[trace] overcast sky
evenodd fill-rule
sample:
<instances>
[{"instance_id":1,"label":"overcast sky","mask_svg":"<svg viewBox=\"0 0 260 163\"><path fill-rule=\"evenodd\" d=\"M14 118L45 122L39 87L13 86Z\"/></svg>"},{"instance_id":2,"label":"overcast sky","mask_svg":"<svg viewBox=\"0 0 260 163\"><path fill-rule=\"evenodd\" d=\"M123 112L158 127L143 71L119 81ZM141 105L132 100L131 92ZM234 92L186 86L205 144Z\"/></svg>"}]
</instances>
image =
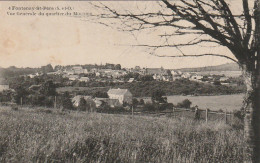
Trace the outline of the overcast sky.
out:
<instances>
[{"instance_id":1,"label":"overcast sky","mask_svg":"<svg viewBox=\"0 0 260 163\"><path fill-rule=\"evenodd\" d=\"M101 25L82 20L82 19L71 17L53 17L7 16L8 7L11 6L54 6L72 6L75 11L92 10L87 7L87 2L40 2L0 2L0 58L0 67L16 66L19 67L38 67L50 63L54 65L104 63L116 63L120 64L124 67L135 67L133 66L150 67L179 68L186 67L197 67L222 64L230 61L222 58L214 57L188 58L159 58L151 55L144 49L126 45L136 44L133 36L127 33L119 32L117 30ZM148 7L152 7L154 2L125 2L124 6L131 7L137 4L146 3ZM208 48L208 52L216 51L220 53L230 55L230 52L225 48L220 48L216 49ZM145 35L141 38L153 41L153 36ZM186 50L192 52L200 51L200 47ZM237 0L233 3L238 6L241 2ZM177 53L176 50L166 51L168 53ZM108 2L118 7L117 2Z\"/></svg>"}]
</instances>

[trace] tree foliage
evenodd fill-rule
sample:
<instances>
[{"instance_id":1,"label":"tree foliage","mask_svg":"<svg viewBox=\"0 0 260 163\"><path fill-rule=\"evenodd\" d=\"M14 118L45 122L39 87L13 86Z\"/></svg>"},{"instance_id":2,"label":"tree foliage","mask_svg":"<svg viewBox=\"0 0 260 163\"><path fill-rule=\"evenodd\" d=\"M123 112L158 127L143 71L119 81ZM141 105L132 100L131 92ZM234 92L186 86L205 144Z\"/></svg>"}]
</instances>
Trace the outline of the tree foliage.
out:
<instances>
[{"instance_id":1,"label":"tree foliage","mask_svg":"<svg viewBox=\"0 0 260 163\"><path fill-rule=\"evenodd\" d=\"M159 90L155 90L152 94L152 97L151 98L153 103L167 103L167 97L162 97L165 96L165 92L161 90L157 89Z\"/></svg>"},{"instance_id":2,"label":"tree foliage","mask_svg":"<svg viewBox=\"0 0 260 163\"><path fill-rule=\"evenodd\" d=\"M83 96L81 99L80 97L79 105L78 106L78 110L81 111L86 111L87 109L87 103L85 99L84 98Z\"/></svg>"}]
</instances>

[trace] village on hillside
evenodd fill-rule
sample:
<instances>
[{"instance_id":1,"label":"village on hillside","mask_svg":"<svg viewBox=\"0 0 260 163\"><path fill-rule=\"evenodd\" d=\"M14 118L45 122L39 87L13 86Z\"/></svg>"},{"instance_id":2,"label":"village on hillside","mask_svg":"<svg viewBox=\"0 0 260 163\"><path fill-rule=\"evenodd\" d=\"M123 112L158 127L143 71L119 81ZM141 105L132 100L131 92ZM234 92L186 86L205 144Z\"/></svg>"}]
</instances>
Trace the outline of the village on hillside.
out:
<instances>
[{"instance_id":1,"label":"village on hillside","mask_svg":"<svg viewBox=\"0 0 260 163\"><path fill-rule=\"evenodd\" d=\"M156 93L158 86L173 87L173 94L177 89L177 94L189 94L194 95L204 93L200 90L207 90L214 93L214 89L219 92L223 91L232 92L236 93L237 86L242 84L238 77L229 76L224 74L220 75L210 74L201 74L197 72L183 72L179 70L164 69L163 67L159 68L142 68L139 66L132 68L121 68L121 64L108 64L102 65L81 65L59 66L52 67L50 64L37 69L30 69L27 71L21 68L6 69L5 76L1 81L0 88L1 97L0 102L6 104L9 102L13 102L22 105L51 106L55 107L60 106L77 108L80 104L80 100L84 99L84 103L88 104L88 108L97 109L105 106L110 108L121 107L129 108L134 105L139 106L144 104L142 96L152 96L152 94ZM161 90L161 96L170 95L171 93ZM70 100L71 105L63 104L65 99ZM186 89L188 85L193 92ZM142 86L145 82L146 86ZM153 87L148 87L153 84ZM230 91L226 88L231 88Z\"/></svg>"}]
</instances>

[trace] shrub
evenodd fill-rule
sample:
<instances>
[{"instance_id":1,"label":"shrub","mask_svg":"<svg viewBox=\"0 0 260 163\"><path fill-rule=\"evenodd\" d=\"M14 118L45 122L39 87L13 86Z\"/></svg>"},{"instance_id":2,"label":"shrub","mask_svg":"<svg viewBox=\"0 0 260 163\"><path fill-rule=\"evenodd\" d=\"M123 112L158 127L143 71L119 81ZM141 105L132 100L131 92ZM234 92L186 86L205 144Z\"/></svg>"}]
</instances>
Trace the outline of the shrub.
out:
<instances>
[{"instance_id":1,"label":"shrub","mask_svg":"<svg viewBox=\"0 0 260 163\"><path fill-rule=\"evenodd\" d=\"M155 105L150 103L146 103L144 106L144 110L148 111L152 111L156 110L156 109Z\"/></svg>"},{"instance_id":2,"label":"shrub","mask_svg":"<svg viewBox=\"0 0 260 163\"><path fill-rule=\"evenodd\" d=\"M12 110L17 111L18 110L18 106L15 104L14 103L11 107Z\"/></svg>"},{"instance_id":3,"label":"shrub","mask_svg":"<svg viewBox=\"0 0 260 163\"><path fill-rule=\"evenodd\" d=\"M65 109L73 110L73 105L70 98L63 98L62 101L62 107Z\"/></svg>"},{"instance_id":4,"label":"shrub","mask_svg":"<svg viewBox=\"0 0 260 163\"><path fill-rule=\"evenodd\" d=\"M165 94L165 92L163 90L159 89L157 91L156 89L153 93L152 91L152 97L151 98L153 103L167 103L167 98L162 96L166 95Z\"/></svg>"},{"instance_id":5,"label":"shrub","mask_svg":"<svg viewBox=\"0 0 260 163\"><path fill-rule=\"evenodd\" d=\"M139 103L137 99L135 98L133 98L132 102L133 106L137 106Z\"/></svg>"},{"instance_id":6,"label":"shrub","mask_svg":"<svg viewBox=\"0 0 260 163\"><path fill-rule=\"evenodd\" d=\"M190 108L190 107L192 103L190 100L186 99L184 100L176 105L178 106L176 107L183 108Z\"/></svg>"},{"instance_id":7,"label":"shrub","mask_svg":"<svg viewBox=\"0 0 260 163\"><path fill-rule=\"evenodd\" d=\"M143 99L140 99L139 103L140 105L144 105L145 103Z\"/></svg>"},{"instance_id":8,"label":"shrub","mask_svg":"<svg viewBox=\"0 0 260 163\"><path fill-rule=\"evenodd\" d=\"M244 120L244 116L243 112L239 110L235 110L234 112L233 110L234 117L236 117L242 121Z\"/></svg>"},{"instance_id":9,"label":"shrub","mask_svg":"<svg viewBox=\"0 0 260 163\"><path fill-rule=\"evenodd\" d=\"M78 109L80 111L86 111L87 109L87 104L86 100L82 97L81 97L79 102Z\"/></svg>"},{"instance_id":10,"label":"shrub","mask_svg":"<svg viewBox=\"0 0 260 163\"><path fill-rule=\"evenodd\" d=\"M162 103L164 104L159 104L158 110L172 110L173 108L173 104L171 103Z\"/></svg>"}]
</instances>

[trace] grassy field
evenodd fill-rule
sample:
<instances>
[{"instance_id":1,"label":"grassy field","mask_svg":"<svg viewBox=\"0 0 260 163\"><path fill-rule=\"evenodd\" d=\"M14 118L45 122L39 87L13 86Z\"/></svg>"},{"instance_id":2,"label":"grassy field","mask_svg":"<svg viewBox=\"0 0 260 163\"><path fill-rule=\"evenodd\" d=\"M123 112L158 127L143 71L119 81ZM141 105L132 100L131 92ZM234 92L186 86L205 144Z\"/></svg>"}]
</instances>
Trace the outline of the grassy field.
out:
<instances>
[{"instance_id":1,"label":"grassy field","mask_svg":"<svg viewBox=\"0 0 260 163\"><path fill-rule=\"evenodd\" d=\"M242 130L235 129L221 122L215 121L211 121L207 124L204 122L194 122L192 119L159 117L139 116L132 117L125 115L119 115L77 112L62 112L57 110L35 109L27 109L25 108L14 111L9 108L0 108L0 162L85 162L106 162L111 163L118 162L156 162L160 163L177 162L185 162L189 163L200 162L242 162L248 158L244 153L245 142Z\"/></svg>"},{"instance_id":2,"label":"grassy field","mask_svg":"<svg viewBox=\"0 0 260 163\"><path fill-rule=\"evenodd\" d=\"M177 103L181 102L185 99L189 99L192 103L192 106L196 106L195 105L199 106L199 108L204 110L207 108L211 110L217 111L221 109L224 111L227 109L227 111L231 111L238 110L242 107L244 94L235 94L233 95L227 95L209 96L182 96L178 95L174 96L167 96L167 101L176 105ZM150 101L150 98L144 98L145 102Z\"/></svg>"}]
</instances>

